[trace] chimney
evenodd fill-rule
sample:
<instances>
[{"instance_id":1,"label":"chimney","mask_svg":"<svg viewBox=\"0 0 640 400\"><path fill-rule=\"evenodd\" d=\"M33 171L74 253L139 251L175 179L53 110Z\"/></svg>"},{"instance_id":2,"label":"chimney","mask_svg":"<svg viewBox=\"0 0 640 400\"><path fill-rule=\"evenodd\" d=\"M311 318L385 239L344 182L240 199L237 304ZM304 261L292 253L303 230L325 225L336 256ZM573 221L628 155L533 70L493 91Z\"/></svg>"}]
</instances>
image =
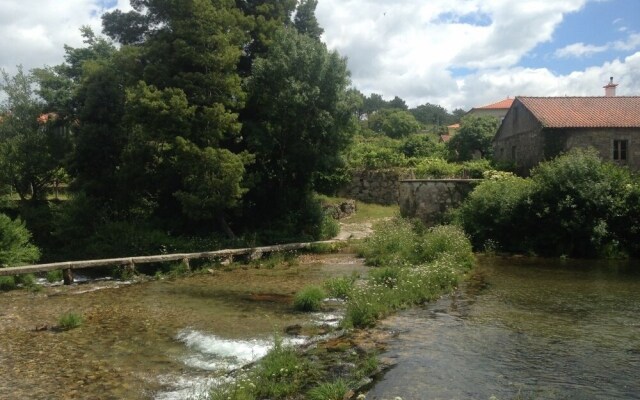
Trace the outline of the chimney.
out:
<instances>
[{"instance_id":1,"label":"chimney","mask_svg":"<svg viewBox=\"0 0 640 400\"><path fill-rule=\"evenodd\" d=\"M605 90L605 97L615 97L616 95L616 87L619 85L613 83L613 77L610 77L610 81L607 85L603 87Z\"/></svg>"}]
</instances>

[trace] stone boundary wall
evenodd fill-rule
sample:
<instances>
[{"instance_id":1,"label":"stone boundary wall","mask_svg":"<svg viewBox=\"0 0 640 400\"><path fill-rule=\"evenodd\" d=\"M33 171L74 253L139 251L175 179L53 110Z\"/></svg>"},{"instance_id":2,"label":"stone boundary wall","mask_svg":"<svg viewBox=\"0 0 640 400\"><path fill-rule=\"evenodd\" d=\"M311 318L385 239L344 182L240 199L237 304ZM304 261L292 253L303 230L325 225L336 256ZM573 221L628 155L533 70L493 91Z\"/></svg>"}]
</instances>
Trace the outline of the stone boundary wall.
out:
<instances>
[{"instance_id":1,"label":"stone boundary wall","mask_svg":"<svg viewBox=\"0 0 640 400\"><path fill-rule=\"evenodd\" d=\"M447 211L452 208L459 206L478 183L482 181L481 179L413 179L399 181L399 196L400 212L403 217L416 218L420 219L428 226L433 226L441 223Z\"/></svg>"},{"instance_id":2,"label":"stone boundary wall","mask_svg":"<svg viewBox=\"0 0 640 400\"><path fill-rule=\"evenodd\" d=\"M358 170L353 172L351 181L340 190L338 194L342 197L354 199L367 203L372 203L386 205L391 205L398 204L398 197L400 181L404 179L410 179L414 177L411 170L403 169L387 169L383 170Z\"/></svg>"}]
</instances>

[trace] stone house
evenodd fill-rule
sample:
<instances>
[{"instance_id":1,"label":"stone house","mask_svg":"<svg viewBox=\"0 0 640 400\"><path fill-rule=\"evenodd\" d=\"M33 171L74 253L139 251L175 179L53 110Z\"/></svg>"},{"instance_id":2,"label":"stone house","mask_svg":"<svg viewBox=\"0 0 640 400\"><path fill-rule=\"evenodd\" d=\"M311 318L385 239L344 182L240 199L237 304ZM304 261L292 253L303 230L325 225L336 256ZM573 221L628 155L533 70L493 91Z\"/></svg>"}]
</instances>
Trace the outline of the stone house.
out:
<instances>
[{"instance_id":1,"label":"stone house","mask_svg":"<svg viewBox=\"0 0 640 400\"><path fill-rule=\"evenodd\" d=\"M530 169L540 162L554 157L573 148L595 148L603 159L628 167L636 171L640 170L640 96L617 97L609 91L609 96L597 97L516 97L493 140L494 156L496 160L515 163L518 174L528 175ZM611 85L616 86L611 82L605 89Z\"/></svg>"}]
</instances>

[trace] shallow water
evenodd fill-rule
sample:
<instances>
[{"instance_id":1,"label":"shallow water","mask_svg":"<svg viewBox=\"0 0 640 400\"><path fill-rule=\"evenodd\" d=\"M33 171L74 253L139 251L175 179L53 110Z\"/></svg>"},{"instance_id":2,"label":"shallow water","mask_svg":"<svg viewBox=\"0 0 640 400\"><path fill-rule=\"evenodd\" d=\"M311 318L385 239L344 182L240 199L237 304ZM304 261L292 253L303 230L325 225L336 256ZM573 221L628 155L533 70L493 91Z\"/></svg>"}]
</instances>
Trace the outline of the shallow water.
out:
<instances>
[{"instance_id":1,"label":"shallow water","mask_svg":"<svg viewBox=\"0 0 640 400\"><path fill-rule=\"evenodd\" d=\"M368 394L367 399L389 399L399 396L404 400L421 399L489 399L492 395L499 399L640 399L640 266L627 263L563 261L524 259L483 258L471 279L456 293L427 306L403 312L385 321L386 326L401 331L400 335L391 342L386 356L395 358L398 363Z\"/></svg>"},{"instance_id":2,"label":"shallow water","mask_svg":"<svg viewBox=\"0 0 640 400\"><path fill-rule=\"evenodd\" d=\"M128 285L121 282L107 281L87 283L79 285L49 287L38 293L16 291L0 294L0 399L152 399L181 399L198 394L225 372L258 358L266 353L272 341L273 334L292 324L312 325L326 317L292 312L290 301L293 294L307 284L319 283L332 276L365 272L362 262L348 253L302 258L299 265L273 268L238 268L171 280L153 281ZM48 329L40 331L35 329L55 326L60 315L70 312L81 314L85 321L80 328L64 332Z\"/></svg>"}]
</instances>

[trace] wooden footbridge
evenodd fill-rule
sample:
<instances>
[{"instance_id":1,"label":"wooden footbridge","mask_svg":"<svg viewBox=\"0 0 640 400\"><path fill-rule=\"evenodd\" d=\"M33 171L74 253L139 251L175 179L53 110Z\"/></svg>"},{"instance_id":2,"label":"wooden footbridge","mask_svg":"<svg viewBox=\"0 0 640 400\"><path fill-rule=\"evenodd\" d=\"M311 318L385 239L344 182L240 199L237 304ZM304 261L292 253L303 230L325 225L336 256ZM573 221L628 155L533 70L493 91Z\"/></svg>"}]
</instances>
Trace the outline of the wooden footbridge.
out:
<instances>
[{"instance_id":1,"label":"wooden footbridge","mask_svg":"<svg viewBox=\"0 0 640 400\"><path fill-rule=\"evenodd\" d=\"M63 271L64 284L73 284L73 270L112 266L122 266L134 272L136 264L173 262L180 261L189 266L189 261L196 259L207 259L213 261L227 260L231 261L233 257L242 256L247 256L252 259L260 259L263 254L286 251L308 249L315 245L332 244L340 242L340 240L294 243L270 246L219 250L215 251L194 253L182 253L148 256L126 257L121 258L73 261L0 268L0 276L10 276L59 270Z\"/></svg>"}]
</instances>

